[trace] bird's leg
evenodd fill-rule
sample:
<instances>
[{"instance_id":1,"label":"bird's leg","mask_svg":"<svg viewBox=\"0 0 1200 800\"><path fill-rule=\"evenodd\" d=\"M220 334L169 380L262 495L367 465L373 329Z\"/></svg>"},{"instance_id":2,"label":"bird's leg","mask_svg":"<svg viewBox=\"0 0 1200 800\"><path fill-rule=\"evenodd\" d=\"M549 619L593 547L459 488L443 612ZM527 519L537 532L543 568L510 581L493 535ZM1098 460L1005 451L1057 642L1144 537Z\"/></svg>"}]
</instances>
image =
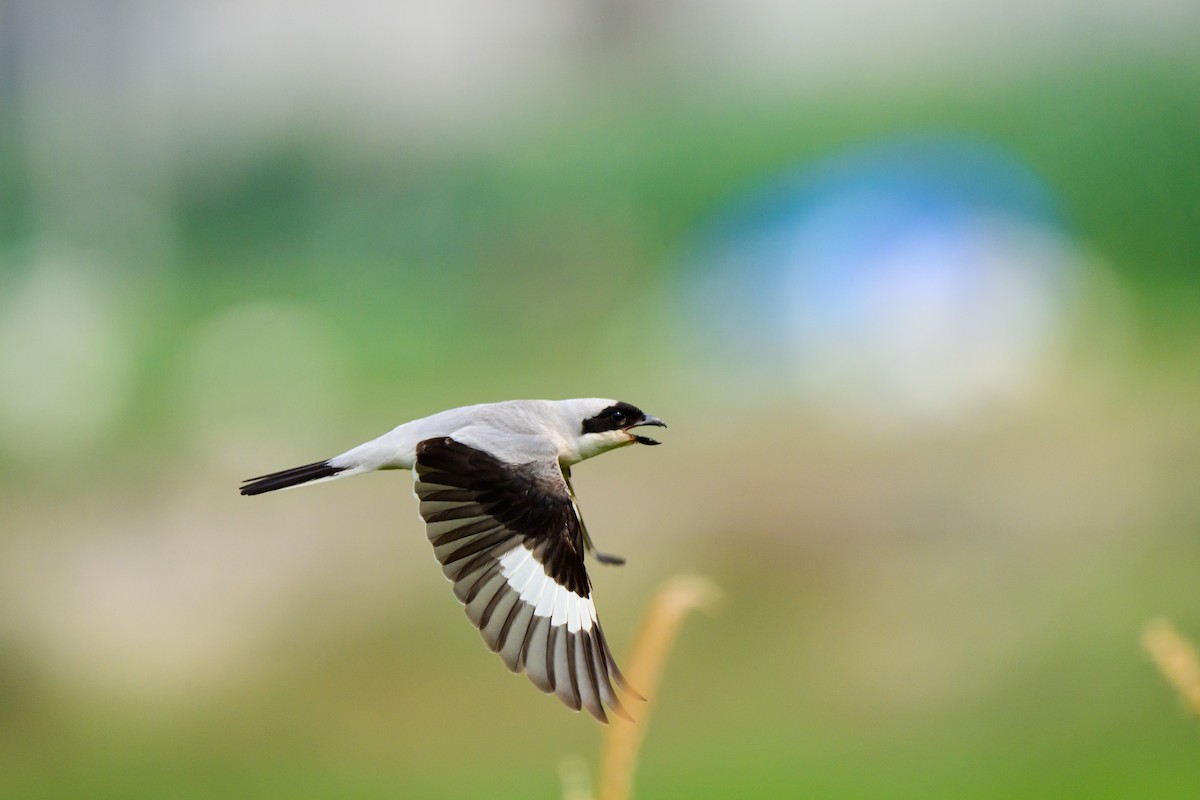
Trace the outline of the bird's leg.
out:
<instances>
[{"instance_id":1,"label":"bird's leg","mask_svg":"<svg viewBox=\"0 0 1200 800\"><path fill-rule=\"evenodd\" d=\"M620 556L601 552L596 549L584 522L581 516L579 516L580 523L584 541L585 549L593 553L600 564L620 566L626 564L626 559ZM578 516L578 508L576 505L576 512Z\"/></svg>"},{"instance_id":2,"label":"bird's leg","mask_svg":"<svg viewBox=\"0 0 1200 800\"><path fill-rule=\"evenodd\" d=\"M619 566L626 564L626 559L623 557L598 551L591 538L576 501L573 486L570 480L570 467L564 467L563 472L575 513L580 525L585 550L593 553L600 564Z\"/></svg>"}]
</instances>

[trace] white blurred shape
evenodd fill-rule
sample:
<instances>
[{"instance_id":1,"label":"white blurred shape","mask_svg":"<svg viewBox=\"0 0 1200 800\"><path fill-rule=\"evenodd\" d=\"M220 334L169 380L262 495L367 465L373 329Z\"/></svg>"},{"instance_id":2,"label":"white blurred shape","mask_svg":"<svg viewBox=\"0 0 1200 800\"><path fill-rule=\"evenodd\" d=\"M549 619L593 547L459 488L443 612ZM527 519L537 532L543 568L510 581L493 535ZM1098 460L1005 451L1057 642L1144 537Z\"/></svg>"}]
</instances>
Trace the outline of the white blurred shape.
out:
<instances>
[{"instance_id":1,"label":"white blurred shape","mask_svg":"<svg viewBox=\"0 0 1200 800\"><path fill-rule=\"evenodd\" d=\"M523 102L526 95L537 96L562 83L577 55L579 32L588 20L585 6L540 0L500 4L478 0L383 2L379 0L359 0L349 3L262 1L251 3L182 4L163 15L169 31L146 56L146 68L166 66L185 91L163 100L176 103L175 113L203 129L232 124L290 125L298 109L321 108L320 123L357 137L382 126L387 131L422 129L443 119L472 121Z\"/></svg>"},{"instance_id":2,"label":"white blurred shape","mask_svg":"<svg viewBox=\"0 0 1200 800\"><path fill-rule=\"evenodd\" d=\"M104 271L85 254L47 253L32 258L29 270L4 288L0 309L0 446L16 457L30 461L48 461L68 455L76 459L115 425L130 393L133 364L130 337L119 321L125 317Z\"/></svg>"},{"instance_id":3,"label":"white blurred shape","mask_svg":"<svg viewBox=\"0 0 1200 800\"><path fill-rule=\"evenodd\" d=\"M1044 227L1001 215L977 215L950 226L915 228L865 262L800 266L788 272L789 318L801 389L830 419L872 428L977 425L1006 410L1017 409L1036 397L1062 352L1068 325L1069 291L1081 281L1082 257L1070 242ZM813 236L838 225L819 215L809 222ZM807 257L824 253L821 246L797 248ZM808 225L798 238L809 238Z\"/></svg>"},{"instance_id":4,"label":"white blurred shape","mask_svg":"<svg viewBox=\"0 0 1200 800\"><path fill-rule=\"evenodd\" d=\"M344 399L344 372L331 323L305 305L283 301L244 304L218 313L200 326L183 358L184 371L180 386L186 422L195 446L217 465L233 469L261 461L267 469L275 457L305 457L302 451L338 422Z\"/></svg>"}]
</instances>

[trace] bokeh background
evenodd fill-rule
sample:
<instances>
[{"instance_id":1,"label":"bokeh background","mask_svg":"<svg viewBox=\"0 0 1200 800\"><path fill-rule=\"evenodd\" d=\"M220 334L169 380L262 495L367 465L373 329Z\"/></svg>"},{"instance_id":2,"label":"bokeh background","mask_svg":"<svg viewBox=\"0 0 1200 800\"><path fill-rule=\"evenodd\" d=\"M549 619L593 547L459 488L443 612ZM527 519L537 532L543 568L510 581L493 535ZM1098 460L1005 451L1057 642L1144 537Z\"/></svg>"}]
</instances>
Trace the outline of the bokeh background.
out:
<instances>
[{"instance_id":1,"label":"bokeh background","mask_svg":"<svg viewBox=\"0 0 1200 800\"><path fill-rule=\"evenodd\" d=\"M0 15L0 795L13 798L560 797L559 766L574 754L593 764L601 729L507 673L466 622L423 539L406 474L383 474L250 500L236 495L239 479L338 453L401 422L451 406L516 397L617 396L670 421L663 448L622 450L576 469L575 484L597 544L630 559L623 569L592 568L603 621L620 658L655 587L680 571L706 574L728 593L721 612L689 623L657 697L637 784L641 797L1188 798L1200 796L1200 733L1136 645L1143 622L1159 614L1200 635L1200 50L1200 6L1190 0L846 3L469 0L290 2L8 0Z\"/></svg>"}]
</instances>

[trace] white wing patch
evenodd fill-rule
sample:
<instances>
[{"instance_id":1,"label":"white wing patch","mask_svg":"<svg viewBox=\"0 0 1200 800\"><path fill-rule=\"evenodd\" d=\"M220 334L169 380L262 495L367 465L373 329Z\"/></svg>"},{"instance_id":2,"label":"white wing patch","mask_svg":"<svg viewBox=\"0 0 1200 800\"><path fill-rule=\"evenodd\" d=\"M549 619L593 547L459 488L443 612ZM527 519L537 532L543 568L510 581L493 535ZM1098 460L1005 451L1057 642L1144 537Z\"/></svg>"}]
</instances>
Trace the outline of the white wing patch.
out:
<instances>
[{"instance_id":1,"label":"white wing patch","mask_svg":"<svg viewBox=\"0 0 1200 800\"><path fill-rule=\"evenodd\" d=\"M534 605L534 615L540 617L550 617L552 625L566 625L569 632L574 633L582 630L590 630L596 619L594 604L590 598L585 598L554 582L526 545L519 544L499 559L500 567L510 589L519 594L521 600ZM550 585L550 591L545 590L547 581Z\"/></svg>"}]
</instances>

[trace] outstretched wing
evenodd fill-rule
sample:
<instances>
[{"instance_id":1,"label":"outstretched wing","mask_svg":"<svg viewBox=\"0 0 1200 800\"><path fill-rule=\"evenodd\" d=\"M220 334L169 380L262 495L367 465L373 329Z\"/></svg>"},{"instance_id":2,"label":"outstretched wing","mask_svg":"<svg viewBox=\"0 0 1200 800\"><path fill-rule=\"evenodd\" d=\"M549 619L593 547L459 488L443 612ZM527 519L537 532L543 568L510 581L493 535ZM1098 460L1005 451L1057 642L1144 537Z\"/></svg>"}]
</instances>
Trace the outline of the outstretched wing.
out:
<instances>
[{"instance_id":1,"label":"outstretched wing","mask_svg":"<svg viewBox=\"0 0 1200 800\"><path fill-rule=\"evenodd\" d=\"M485 642L513 672L525 671L533 683L544 692L552 692L575 711L584 706L598 721L607 722L604 706L627 717L612 686L614 681L629 692L610 652L597 619L584 562L584 532L569 489L557 462L551 460L512 465L448 437L425 440L416 446L415 490L434 552L472 623L480 630Z\"/></svg>"}]
</instances>

